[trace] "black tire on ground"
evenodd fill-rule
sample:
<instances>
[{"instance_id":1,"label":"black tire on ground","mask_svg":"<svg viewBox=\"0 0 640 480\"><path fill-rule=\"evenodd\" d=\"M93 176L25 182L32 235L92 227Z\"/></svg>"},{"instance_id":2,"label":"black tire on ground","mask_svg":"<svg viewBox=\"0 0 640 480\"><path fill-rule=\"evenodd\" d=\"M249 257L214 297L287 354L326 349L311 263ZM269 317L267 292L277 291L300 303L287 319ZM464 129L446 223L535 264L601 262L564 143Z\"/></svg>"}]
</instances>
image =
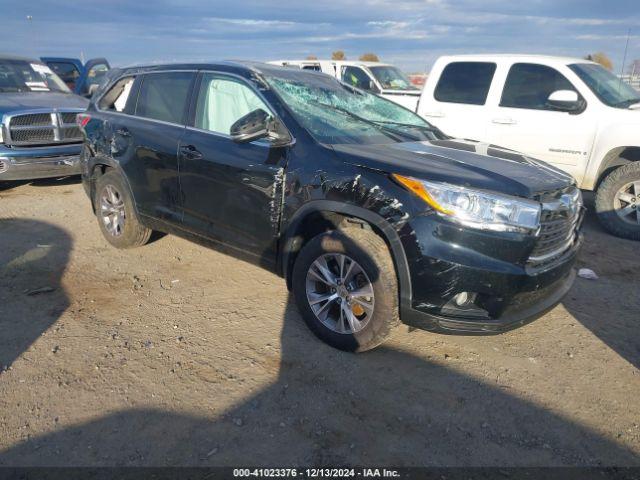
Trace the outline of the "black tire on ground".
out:
<instances>
[{"instance_id":1,"label":"black tire on ground","mask_svg":"<svg viewBox=\"0 0 640 480\"><path fill-rule=\"evenodd\" d=\"M127 185L125 181L117 171L112 170L99 177L96 183L94 202L95 209L98 222L103 235L108 242L115 247L122 249L142 246L148 242L152 234L152 230L144 226L140 222L133 204L133 200ZM108 231L101 215L101 196L109 186L115 189L124 202L124 226L120 235L114 235Z\"/></svg>"},{"instance_id":2,"label":"black tire on ground","mask_svg":"<svg viewBox=\"0 0 640 480\"><path fill-rule=\"evenodd\" d=\"M616 169L607 176L601 183L596 192L595 206L599 221L607 231L619 237L635 240L640 240L640 223L634 224L624 220L616 213L615 207L616 195L625 185L631 182L640 182L640 162L633 162L622 166ZM631 221L634 215L640 215L640 212L631 215ZM636 208L638 208L638 199L636 199ZM636 195L640 195L639 191Z\"/></svg>"},{"instance_id":3,"label":"black tire on ground","mask_svg":"<svg viewBox=\"0 0 640 480\"><path fill-rule=\"evenodd\" d=\"M356 226L321 234L310 240L299 253L293 269L293 292L299 309L306 323L316 336L328 344L340 350L360 352L372 349L385 341L391 334L394 327L400 323L398 303L398 283L393 261L386 243L370 229ZM307 297L306 282L308 272L315 260L326 253L338 253L346 255L357 262L364 270L373 287L374 299L374 309L369 320L362 329L354 333L339 333L329 328L321 322L313 311Z\"/></svg>"}]
</instances>

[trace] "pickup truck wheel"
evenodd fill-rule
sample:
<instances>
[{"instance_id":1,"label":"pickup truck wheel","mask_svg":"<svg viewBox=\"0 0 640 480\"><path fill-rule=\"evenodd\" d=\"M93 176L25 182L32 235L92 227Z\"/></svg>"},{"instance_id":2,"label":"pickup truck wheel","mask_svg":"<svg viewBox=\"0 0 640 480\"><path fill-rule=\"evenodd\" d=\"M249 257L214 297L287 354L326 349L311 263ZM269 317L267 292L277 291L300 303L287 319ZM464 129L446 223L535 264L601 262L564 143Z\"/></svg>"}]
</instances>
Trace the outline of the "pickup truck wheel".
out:
<instances>
[{"instance_id":1,"label":"pickup truck wheel","mask_svg":"<svg viewBox=\"0 0 640 480\"><path fill-rule=\"evenodd\" d=\"M346 351L361 352L371 349L382 343L391 334L393 327L399 323L397 280L393 262L385 242L371 230L357 227L320 234L309 241L298 255L293 272L293 288L295 299L305 321L317 337L334 347Z\"/></svg>"},{"instance_id":2,"label":"pickup truck wheel","mask_svg":"<svg viewBox=\"0 0 640 480\"><path fill-rule=\"evenodd\" d=\"M118 248L130 248L144 245L149 241L152 231L141 224L137 216L129 190L121 176L116 171L110 171L99 177L96 183L94 203L96 214L100 228L106 240L112 245Z\"/></svg>"},{"instance_id":3,"label":"pickup truck wheel","mask_svg":"<svg viewBox=\"0 0 640 480\"><path fill-rule=\"evenodd\" d=\"M620 237L636 240L640 240L640 162L633 162L618 168L608 175L602 182L597 190L595 206L598 217L603 226L611 233Z\"/></svg>"}]
</instances>

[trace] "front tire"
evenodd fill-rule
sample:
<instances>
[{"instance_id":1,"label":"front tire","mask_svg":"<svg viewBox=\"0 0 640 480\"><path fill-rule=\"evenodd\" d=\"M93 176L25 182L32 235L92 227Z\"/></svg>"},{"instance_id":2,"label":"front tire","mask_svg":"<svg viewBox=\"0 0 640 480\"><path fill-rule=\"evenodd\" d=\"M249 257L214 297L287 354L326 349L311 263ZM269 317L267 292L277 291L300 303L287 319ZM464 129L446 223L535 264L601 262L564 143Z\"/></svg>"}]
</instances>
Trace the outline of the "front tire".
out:
<instances>
[{"instance_id":1,"label":"front tire","mask_svg":"<svg viewBox=\"0 0 640 480\"><path fill-rule=\"evenodd\" d=\"M640 240L640 162L633 162L618 168L608 175L601 183L597 190L596 195L595 207L599 220L606 230L619 237L636 240Z\"/></svg>"},{"instance_id":2,"label":"front tire","mask_svg":"<svg viewBox=\"0 0 640 480\"><path fill-rule=\"evenodd\" d=\"M115 247L121 249L137 247L147 244L153 231L143 225L139 220L133 204L133 200L125 181L117 171L109 171L97 179L95 188L94 205L99 225L103 235L108 242Z\"/></svg>"},{"instance_id":3,"label":"front tire","mask_svg":"<svg viewBox=\"0 0 640 480\"><path fill-rule=\"evenodd\" d=\"M309 241L300 252L294 266L293 275L293 292L298 306L306 323L316 336L333 347L344 351L361 352L374 348L385 341L391 334L394 327L399 324L398 293L397 279L393 262L386 243L372 231L364 228L352 227L346 229L320 234Z\"/></svg>"}]
</instances>

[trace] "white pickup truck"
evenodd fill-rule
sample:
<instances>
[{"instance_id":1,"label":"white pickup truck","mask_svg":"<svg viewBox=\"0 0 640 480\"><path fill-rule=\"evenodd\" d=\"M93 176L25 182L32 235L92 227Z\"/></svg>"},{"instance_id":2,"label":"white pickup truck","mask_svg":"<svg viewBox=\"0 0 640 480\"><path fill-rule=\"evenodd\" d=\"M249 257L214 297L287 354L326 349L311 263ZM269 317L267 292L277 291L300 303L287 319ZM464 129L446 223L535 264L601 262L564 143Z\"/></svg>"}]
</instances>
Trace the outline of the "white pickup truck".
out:
<instances>
[{"instance_id":1,"label":"white pickup truck","mask_svg":"<svg viewBox=\"0 0 640 480\"><path fill-rule=\"evenodd\" d=\"M354 87L378 94L415 112L420 94L420 89L412 85L407 76L395 66L378 62L321 60L279 60L268 62L272 64L322 72L335 77Z\"/></svg>"},{"instance_id":2,"label":"white pickup truck","mask_svg":"<svg viewBox=\"0 0 640 480\"><path fill-rule=\"evenodd\" d=\"M475 140L516 150L545 161L573 175L581 189L596 191L596 211L601 222L612 234L640 241L640 103L640 93L597 64L582 59L524 55L463 55L442 57L434 64L420 98L417 113L449 135Z\"/></svg>"}]
</instances>

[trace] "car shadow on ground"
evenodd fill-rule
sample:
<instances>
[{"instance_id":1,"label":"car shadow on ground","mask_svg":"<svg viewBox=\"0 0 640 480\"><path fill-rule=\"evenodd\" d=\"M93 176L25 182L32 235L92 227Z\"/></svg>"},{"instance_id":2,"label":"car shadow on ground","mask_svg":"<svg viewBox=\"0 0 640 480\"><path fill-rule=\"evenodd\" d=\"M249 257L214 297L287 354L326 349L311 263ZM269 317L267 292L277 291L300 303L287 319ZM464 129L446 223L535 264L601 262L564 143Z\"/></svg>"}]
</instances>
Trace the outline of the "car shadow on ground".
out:
<instances>
[{"instance_id":1,"label":"car shadow on ground","mask_svg":"<svg viewBox=\"0 0 640 480\"><path fill-rule=\"evenodd\" d=\"M577 268L587 268L593 270L599 277L594 280L578 278L574 286L563 301L564 307L583 325L603 342L636 368L640 368L640 296L637 292L637 287L640 280L640 256L638 252L639 242L615 237L608 233L598 221L593 206L594 201L592 193L586 193L584 202L588 208L584 223L585 240L577 264ZM605 316L601 315L602 311L609 313Z\"/></svg>"},{"instance_id":2,"label":"car shadow on ground","mask_svg":"<svg viewBox=\"0 0 640 480\"><path fill-rule=\"evenodd\" d=\"M44 332L49 329L69 306L69 300L61 284L61 278L66 267L72 246L72 242L68 234L58 227L40 221L18 218L0 218L0 282L0 367L7 368ZM1 241L10 235L14 241L7 244ZM21 300L16 302L16 297Z\"/></svg>"},{"instance_id":3,"label":"car shadow on ground","mask_svg":"<svg viewBox=\"0 0 640 480\"><path fill-rule=\"evenodd\" d=\"M282 316L281 354L276 381L227 410L208 416L153 409L130 409L102 415L93 420L38 436L0 451L0 466L250 465L435 465L455 466L502 465L640 465L640 459L634 452L590 429L528 401L498 383L490 384L466 375L435 360L429 361L387 346L358 356L337 351L312 338L290 297ZM71 244L65 232L44 223L27 220L2 220L0 234L10 229L25 237L24 251L2 252L3 289L15 284L7 294L20 295L23 289L33 287L32 278L47 278L45 284L57 288L41 303L1 317L2 339L4 361L12 362L43 332L49 328L69 303L59 280L65 268ZM32 253L28 237L57 246L46 253ZM41 301L37 295L26 300Z\"/></svg>"}]
</instances>

